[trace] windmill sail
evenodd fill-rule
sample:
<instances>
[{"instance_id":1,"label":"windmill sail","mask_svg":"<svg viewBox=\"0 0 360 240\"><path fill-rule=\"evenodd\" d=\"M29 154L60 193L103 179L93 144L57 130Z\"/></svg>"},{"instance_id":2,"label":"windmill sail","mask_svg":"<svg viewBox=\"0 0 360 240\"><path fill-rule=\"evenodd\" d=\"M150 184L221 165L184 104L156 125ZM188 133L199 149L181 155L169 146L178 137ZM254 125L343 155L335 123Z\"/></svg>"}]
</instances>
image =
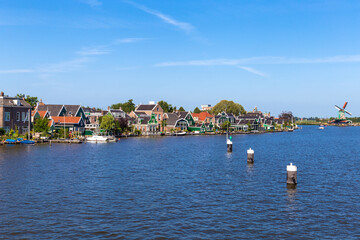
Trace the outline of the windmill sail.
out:
<instances>
[{"instance_id":1,"label":"windmill sail","mask_svg":"<svg viewBox=\"0 0 360 240\"><path fill-rule=\"evenodd\" d=\"M343 109L345 109L348 103L349 102L345 102L344 107L343 105Z\"/></svg>"}]
</instances>

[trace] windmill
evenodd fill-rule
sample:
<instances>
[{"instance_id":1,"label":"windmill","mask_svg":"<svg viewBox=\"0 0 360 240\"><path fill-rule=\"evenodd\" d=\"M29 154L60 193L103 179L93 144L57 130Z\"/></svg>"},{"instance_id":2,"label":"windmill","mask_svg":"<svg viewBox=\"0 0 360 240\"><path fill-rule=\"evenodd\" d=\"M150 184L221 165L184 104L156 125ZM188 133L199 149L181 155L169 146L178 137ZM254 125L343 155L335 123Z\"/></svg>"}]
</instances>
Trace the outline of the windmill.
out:
<instances>
[{"instance_id":1,"label":"windmill","mask_svg":"<svg viewBox=\"0 0 360 240\"><path fill-rule=\"evenodd\" d=\"M341 109L339 106L335 105L335 107L338 111L338 115L337 119L336 119L332 121L331 122L331 123L338 124L350 124L353 122L351 121L346 119L345 113L346 114L347 114L351 116L352 114L349 112L345 110L346 106L347 106L348 102L345 102L344 106Z\"/></svg>"}]
</instances>

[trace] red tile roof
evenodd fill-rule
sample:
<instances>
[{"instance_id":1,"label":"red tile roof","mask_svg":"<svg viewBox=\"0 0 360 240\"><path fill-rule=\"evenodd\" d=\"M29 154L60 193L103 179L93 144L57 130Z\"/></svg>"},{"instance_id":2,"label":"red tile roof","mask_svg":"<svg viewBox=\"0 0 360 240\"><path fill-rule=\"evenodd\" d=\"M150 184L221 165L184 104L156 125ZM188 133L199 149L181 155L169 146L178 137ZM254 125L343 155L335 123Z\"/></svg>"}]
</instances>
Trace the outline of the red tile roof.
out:
<instances>
[{"instance_id":1,"label":"red tile roof","mask_svg":"<svg viewBox=\"0 0 360 240\"><path fill-rule=\"evenodd\" d=\"M78 124L80 121L81 117L73 117L65 116L67 117L62 116L58 117L52 116L51 118L54 120L55 124L64 124L64 120L65 120L65 124Z\"/></svg>"},{"instance_id":2,"label":"red tile roof","mask_svg":"<svg viewBox=\"0 0 360 240\"><path fill-rule=\"evenodd\" d=\"M38 112L40 116L40 117L44 118L45 115L47 111L38 111Z\"/></svg>"},{"instance_id":3,"label":"red tile roof","mask_svg":"<svg viewBox=\"0 0 360 240\"><path fill-rule=\"evenodd\" d=\"M206 121L204 120L208 117L212 118L215 116L207 112L202 112L200 113L192 113L193 118L194 117L196 117L201 121Z\"/></svg>"}]
</instances>

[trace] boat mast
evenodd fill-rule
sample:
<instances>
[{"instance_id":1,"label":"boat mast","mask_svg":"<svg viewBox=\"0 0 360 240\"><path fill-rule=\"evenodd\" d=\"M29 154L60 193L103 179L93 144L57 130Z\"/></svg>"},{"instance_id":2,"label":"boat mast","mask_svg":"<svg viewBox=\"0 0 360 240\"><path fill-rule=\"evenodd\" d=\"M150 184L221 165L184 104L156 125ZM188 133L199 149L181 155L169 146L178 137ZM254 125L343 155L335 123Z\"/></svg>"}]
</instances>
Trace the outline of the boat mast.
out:
<instances>
[{"instance_id":1,"label":"boat mast","mask_svg":"<svg viewBox=\"0 0 360 240\"><path fill-rule=\"evenodd\" d=\"M30 132L31 128L30 121L31 119L30 118L31 114L30 116L30 111L31 111L29 107L28 114L28 140L30 140Z\"/></svg>"}]
</instances>

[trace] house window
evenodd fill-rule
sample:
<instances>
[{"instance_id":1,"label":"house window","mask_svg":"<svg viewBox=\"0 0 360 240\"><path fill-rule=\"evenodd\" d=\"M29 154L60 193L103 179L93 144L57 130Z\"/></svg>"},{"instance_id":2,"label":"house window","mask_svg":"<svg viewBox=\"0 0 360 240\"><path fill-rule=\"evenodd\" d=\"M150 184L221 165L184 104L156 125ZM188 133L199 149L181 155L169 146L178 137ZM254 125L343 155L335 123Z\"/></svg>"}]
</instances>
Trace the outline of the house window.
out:
<instances>
[{"instance_id":1,"label":"house window","mask_svg":"<svg viewBox=\"0 0 360 240\"><path fill-rule=\"evenodd\" d=\"M22 127L22 132L23 134L28 132L28 128L26 127Z\"/></svg>"},{"instance_id":2,"label":"house window","mask_svg":"<svg viewBox=\"0 0 360 240\"><path fill-rule=\"evenodd\" d=\"M16 121L20 121L20 112L17 112L16 115Z\"/></svg>"},{"instance_id":3,"label":"house window","mask_svg":"<svg viewBox=\"0 0 360 240\"><path fill-rule=\"evenodd\" d=\"M28 120L28 112L22 112L22 120L24 121Z\"/></svg>"},{"instance_id":4,"label":"house window","mask_svg":"<svg viewBox=\"0 0 360 240\"><path fill-rule=\"evenodd\" d=\"M11 132L10 131L10 127L9 126L5 126L4 129L6 132L7 133Z\"/></svg>"},{"instance_id":5,"label":"house window","mask_svg":"<svg viewBox=\"0 0 360 240\"><path fill-rule=\"evenodd\" d=\"M10 121L10 112L5 112L5 121Z\"/></svg>"}]
</instances>

